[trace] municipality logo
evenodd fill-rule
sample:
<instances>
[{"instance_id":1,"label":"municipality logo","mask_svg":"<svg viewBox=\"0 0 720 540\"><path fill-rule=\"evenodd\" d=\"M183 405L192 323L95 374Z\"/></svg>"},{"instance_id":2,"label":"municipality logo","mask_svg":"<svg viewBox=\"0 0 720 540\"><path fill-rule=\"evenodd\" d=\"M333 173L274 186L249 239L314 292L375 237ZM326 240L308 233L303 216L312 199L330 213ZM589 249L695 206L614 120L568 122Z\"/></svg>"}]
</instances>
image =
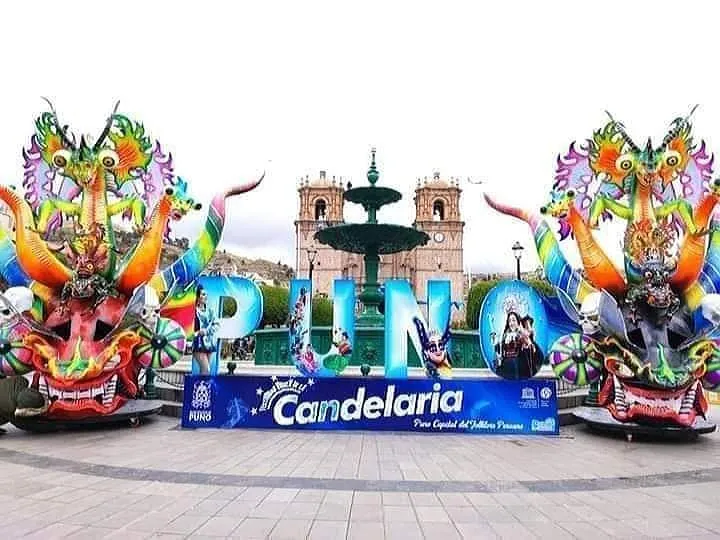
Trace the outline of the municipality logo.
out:
<instances>
[{"instance_id":1,"label":"municipality logo","mask_svg":"<svg viewBox=\"0 0 720 540\"><path fill-rule=\"evenodd\" d=\"M193 389L191 405L193 409L211 409L211 388L209 383L203 380L195 382Z\"/></svg>"},{"instance_id":2,"label":"municipality logo","mask_svg":"<svg viewBox=\"0 0 720 540\"><path fill-rule=\"evenodd\" d=\"M556 420L551 417L541 420L533 419L531 423L531 430L534 432L555 432L556 428Z\"/></svg>"}]
</instances>

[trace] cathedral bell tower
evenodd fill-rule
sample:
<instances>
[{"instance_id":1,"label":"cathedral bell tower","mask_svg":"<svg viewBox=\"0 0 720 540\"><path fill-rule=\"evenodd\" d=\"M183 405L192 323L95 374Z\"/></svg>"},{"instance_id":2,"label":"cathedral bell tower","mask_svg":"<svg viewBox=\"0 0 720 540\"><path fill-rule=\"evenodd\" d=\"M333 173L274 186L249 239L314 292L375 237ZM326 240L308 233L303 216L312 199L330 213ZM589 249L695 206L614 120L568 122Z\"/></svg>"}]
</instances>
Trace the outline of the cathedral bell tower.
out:
<instances>
[{"instance_id":1,"label":"cathedral bell tower","mask_svg":"<svg viewBox=\"0 0 720 540\"><path fill-rule=\"evenodd\" d=\"M302 278L308 277L309 271L308 250L313 249L317 251L314 262L313 279L313 291L328 294L332 289L333 280L341 275L342 270L341 253L321 244L314 242L314 235L319 229L329 225L343 224L344 186L342 178L338 180L334 177L328 178L326 171L320 171L318 179L310 180L308 176L300 179L298 190L299 196L299 207L298 218L295 222L296 240L296 261L297 277Z\"/></svg>"},{"instance_id":2,"label":"cathedral bell tower","mask_svg":"<svg viewBox=\"0 0 720 540\"><path fill-rule=\"evenodd\" d=\"M416 293L419 299L426 299L427 281L431 279L449 279L452 284L452 301L463 301L465 286L463 256L463 233L465 223L461 220L460 209L460 201L461 191L458 180L454 178L444 179L436 171L431 179L418 180L415 192L415 227L427 233L430 237L428 244L417 248L416 270ZM464 318L463 310L453 310L453 321Z\"/></svg>"}]
</instances>

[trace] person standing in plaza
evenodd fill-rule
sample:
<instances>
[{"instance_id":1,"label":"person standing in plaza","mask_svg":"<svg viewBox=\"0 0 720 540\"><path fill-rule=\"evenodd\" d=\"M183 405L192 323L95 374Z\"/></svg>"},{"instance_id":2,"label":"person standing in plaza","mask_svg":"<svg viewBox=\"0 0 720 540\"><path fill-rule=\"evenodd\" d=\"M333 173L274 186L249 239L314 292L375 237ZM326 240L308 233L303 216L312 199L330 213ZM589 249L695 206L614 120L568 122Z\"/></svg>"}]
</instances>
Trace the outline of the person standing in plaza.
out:
<instances>
[{"instance_id":1,"label":"person standing in plaza","mask_svg":"<svg viewBox=\"0 0 720 540\"><path fill-rule=\"evenodd\" d=\"M215 335L217 331L219 324L213 311L207 304L207 293L202 286L198 286L196 293L195 315L195 319L193 345L193 358L199 367L200 374L205 375L210 373L210 354L216 351L216 340Z\"/></svg>"}]
</instances>

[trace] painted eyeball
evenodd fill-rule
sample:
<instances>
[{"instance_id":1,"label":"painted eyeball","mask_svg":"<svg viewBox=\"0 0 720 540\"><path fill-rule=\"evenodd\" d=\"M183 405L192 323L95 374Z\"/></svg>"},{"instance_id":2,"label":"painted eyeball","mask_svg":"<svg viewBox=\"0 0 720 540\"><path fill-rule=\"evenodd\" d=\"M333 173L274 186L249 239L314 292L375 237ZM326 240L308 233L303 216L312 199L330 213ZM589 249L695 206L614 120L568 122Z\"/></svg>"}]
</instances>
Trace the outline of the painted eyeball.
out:
<instances>
[{"instance_id":1,"label":"painted eyeball","mask_svg":"<svg viewBox=\"0 0 720 540\"><path fill-rule=\"evenodd\" d=\"M65 149L61 149L56 151L52 156L52 163L55 167L60 168L65 168L70 161L71 157L71 152Z\"/></svg>"},{"instance_id":2,"label":"painted eyeball","mask_svg":"<svg viewBox=\"0 0 720 540\"><path fill-rule=\"evenodd\" d=\"M568 198L573 199L574 199L575 195L575 191L573 190L568 190L567 193L566 192Z\"/></svg>"},{"instance_id":3,"label":"painted eyeball","mask_svg":"<svg viewBox=\"0 0 720 540\"><path fill-rule=\"evenodd\" d=\"M652 272L648 271L647 270L644 274L644 277L647 279L651 279L653 276Z\"/></svg>"},{"instance_id":4,"label":"painted eyeball","mask_svg":"<svg viewBox=\"0 0 720 540\"><path fill-rule=\"evenodd\" d=\"M115 167L119 162L119 158L118 154L114 151L110 149L102 149L98 155L98 159L102 165L104 167L108 169Z\"/></svg>"},{"instance_id":5,"label":"painted eyeball","mask_svg":"<svg viewBox=\"0 0 720 540\"><path fill-rule=\"evenodd\" d=\"M633 373L631 369L626 365L619 361L617 358L610 357L605 359L605 366L608 371L621 378L629 378L633 377Z\"/></svg>"},{"instance_id":6,"label":"painted eyeball","mask_svg":"<svg viewBox=\"0 0 720 540\"><path fill-rule=\"evenodd\" d=\"M174 193L174 188L170 187L167 187L165 190L165 194L169 196L172 196Z\"/></svg>"},{"instance_id":7,"label":"painted eyeball","mask_svg":"<svg viewBox=\"0 0 720 540\"><path fill-rule=\"evenodd\" d=\"M680 154L676 151L668 151L665 153L664 160L665 164L670 167L676 167L680 164L681 160Z\"/></svg>"},{"instance_id":8,"label":"painted eyeball","mask_svg":"<svg viewBox=\"0 0 720 540\"><path fill-rule=\"evenodd\" d=\"M629 378L633 376L632 370L627 366L623 364L618 363L616 367L616 375L623 378Z\"/></svg>"},{"instance_id":9,"label":"painted eyeball","mask_svg":"<svg viewBox=\"0 0 720 540\"><path fill-rule=\"evenodd\" d=\"M195 210L199 210L202 209L202 204L200 203L195 203L193 207Z\"/></svg>"},{"instance_id":10,"label":"painted eyeball","mask_svg":"<svg viewBox=\"0 0 720 540\"><path fill-rule=\"evenodd\" d=\"M635 162L634 157L630 154L623 154L617 159L615 164L618 169L624 172L629 172L634 168Z\"/></svg>"},{"instance_id":11,"label":"painted eyeball","mask_svg":"<svg viewBox=\"0 0 720 540\"><path fill-rule=\"evenodd\" d=\"M548 210L549 209L545 206L544 206L540 208L540 213L544 215L547 214Z\"/></svg>"}]
</instances>

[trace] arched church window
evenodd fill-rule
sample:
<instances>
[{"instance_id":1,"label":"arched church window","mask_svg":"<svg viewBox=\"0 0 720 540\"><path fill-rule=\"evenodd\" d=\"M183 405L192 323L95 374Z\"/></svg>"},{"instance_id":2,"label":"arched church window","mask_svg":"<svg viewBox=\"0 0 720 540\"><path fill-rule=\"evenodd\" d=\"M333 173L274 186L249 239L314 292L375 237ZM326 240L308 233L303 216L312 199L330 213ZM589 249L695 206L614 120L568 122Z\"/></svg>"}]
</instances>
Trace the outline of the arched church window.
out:
<instances>
[{"instance_id":1,"label":"arched church window","mask_svg":"<svg viewBox=\"0 0 720 540\"><path fill-rule=\"evenodd\" d=\"M326 212L327 206L326 201L322 199L318 199L315 203L315 220L322 221L326 221Z\"/></svg>"},{"instance_id":2,"label":"arched church window","mask_svg":"<svg viewBox=\"0 0 720 540\"><path fill-rule=\"evenodd\" d=\"M443 221L445 218L445 206L443 200L436 200L433 204L433 221Z\"/></svg>"}]
</instances>

